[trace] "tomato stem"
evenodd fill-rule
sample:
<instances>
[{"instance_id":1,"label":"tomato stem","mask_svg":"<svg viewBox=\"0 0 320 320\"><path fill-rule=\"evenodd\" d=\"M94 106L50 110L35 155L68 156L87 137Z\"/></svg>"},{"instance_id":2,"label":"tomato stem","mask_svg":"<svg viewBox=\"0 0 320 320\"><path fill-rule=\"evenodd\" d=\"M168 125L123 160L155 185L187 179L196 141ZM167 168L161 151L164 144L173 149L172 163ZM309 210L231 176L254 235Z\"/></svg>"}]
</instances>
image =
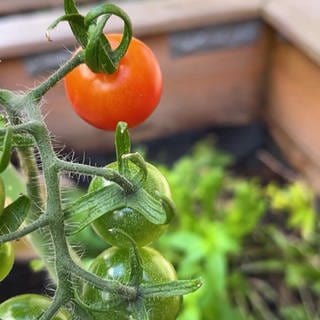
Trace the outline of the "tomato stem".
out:
<instances>
[{"instance_id":1,"label":"tomato stem","mask_svg":"<svg viewBox=\"0 0 320 320\"><path fill-rule=\"evenodd\" d=\"M129 194L135 191L135 189L132 183L122 175L115 170L107 168L98 167L65 161L60 159L58 159L56 164L61 171L70 172L87 175L92 176L99 176L104 178L107 180L112 181L116 183L121 187L122 187L125 193Z\"/></svg>"},{"instance_id":2,"label":"tomato stem","mask_svg":"<svg viewBox=\"0 0 320 320\"><path fill-rule=\"evenodd\" d=\"M140 182L146 177L146 171L144 160L135 155L127 155L130 151L130 141L126 123L120 123L117 129L116 138L117 159L119 166L119 171L76 163L72 163L59 159L54 150L49 132L40 110L41 100L44 94L60 81L70 71L90 57L95 62L102 63L101 69L106 68L104 55L109 53L113 63L117 65L118 60L124 55L130 42L132 33L130 20L120 9L112 5L103 5L96 10L91 11L84 19L73 19L71 24L73 32L80 32L79 39L85 44L93 44L90 50L86 52L86 48L76 54L47 79L36 87L23 94L17 93L7 90L0 90L0 105L4 107L8 117L9 125L5 128L0 129L0 135L4 135L9 128L9 138L12 138L11 134L22 133L32 140L32 147L26 147L18 146L18 155L26 177L27 193L28 197L31 201L30 211L25 219L26 226L13 232L0 236L0 244L29 235L30 240L45 264L57 287L53 302L45 313L41 316L39 320L50 320L62 306L70 302L76 302L77 281L89 282L100 290L109 292L132 303L137 301L141 293L145 296L168 296L184 294L195 290L200 286L200 282L177 282L152 286L141 286L142 272L138 255L132 256L131 265L139 271L131 276L132 285L126 285L114 280L105 280L83 269L79 258L70 246L68 240L65 222L66 218L62 205L60 178L61 172L69 172L92 176L99 176L116 183L129 195L124 204L143 213L148 220L157 224L163 224L165 220L165 211L162 207L160 202L143 189L136 190L136 186L123 175L128 169L128 160L132 162L140 169L142 180L138 175L136 181ZM120 44L114 51L108 52L109 47L103 34L97 34L102 32L102 27L112 13L125 20L124 34ZM73 0L64 0L66 13L74 16L78 14ZM86 312L81 309L81 305L76 305L74 319ZM90 38L89 29L91 25L95 38ZM10 140L8 149L12 150L14 140ZM145 313L142 309L136 313L145 317ZM40 171L38 165L39 159L42 165ZM76 24L77 20L81 22L80 26ZM96 31L92 26L98 25ZM100 16L100 25L97 21ZM87 30L88 36L83 32ZM96 52L99 56L95 57Z\"/></svg>"},{"instance_id":3,"label":"tomato stem","mask_svg":"<svg viewBox=\"0 0 320 320\"><path fill-rule=\"evenodd\" d=\"M42 228L48 225L50 223L49 222L46 216L42 215L40 218L34 221L25 227L23 229L0 236L0 246L3 242L4 243L9 241L18 240L23 237L40 228Z\"/></svg>"},{"instance_id":4,"label":"tomato stem","mask_svg":"<svg viewBox=\"0 0 320 320\"><path fill-rule=\"evenodd\" d=\"M81 278L86 280L102 291L107 291L111 293L119 295L125 298L130 301L130 300L134 300L137 298L138 292L137 288L132 286L125 285L115 280L106 280L99 277L92 273L88 272L77 265L70 261L73 265L71 269L73 274Z\"/></svg>"},{"instance_id":5,"label":"tomato stem","mask_svg":"<svg viewBox=\"0 0 320 320\"><path fill-rule=\"evenodd\" d=\"M49 307L46 311L39 319L40 320L49 320L53 318L55 314L59 311L59 309L69 301L70 297L70 293L66 292L64 292L65 290L65 288L58 288L55 293L55 296L53 301Z\"/></svg>"},{"instance_id":6,"label":"tomato stem","mask_svg":"<svg viewBox=\"0 0 320 320\"><path fill-rule=\"evenodd\" d=\"M45 93L51 89L54 86L62 79L63 79L65 75L75 68L77 66L84 62L84 53L83 51L79 51L76 55L72 56L70 60L69 60L55 72L47 79L38 86L31 90L29 94L32 98L35 101L39 101Z\"/></svg>"}]
</instances>

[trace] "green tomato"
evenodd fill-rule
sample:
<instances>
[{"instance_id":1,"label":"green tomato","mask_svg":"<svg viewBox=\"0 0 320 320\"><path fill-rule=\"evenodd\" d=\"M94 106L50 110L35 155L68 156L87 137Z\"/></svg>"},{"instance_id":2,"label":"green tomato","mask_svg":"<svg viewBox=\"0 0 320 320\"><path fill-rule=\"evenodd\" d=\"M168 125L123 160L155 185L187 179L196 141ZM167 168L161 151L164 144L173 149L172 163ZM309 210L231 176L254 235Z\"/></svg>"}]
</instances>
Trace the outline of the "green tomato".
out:
<instances>
[{"instance_id":1,"label":"green tomato","mask_svg":"<svg viewBox=\"0 0 320 320\"><path fill-rule=\"evenodd\" d=\"M119 280L122 283L126 284L130 281L131 267L129 256L129 248L121 248L113 247L106 250L95 259L89 267L89 271L105 279ZM89 284L84 284L81 296L82 300L89 306L95 305L96 306L100 304L105 307L109 305L111 309L103 312L91 311L95 320L102 320L106 319L123 320L131 319L130 306L128 301L120 300L118 305L111 304L115 298L114 296L99 290ZM148 247L139 248L139 252L141 257L143 272L143 276L142 283L150 283L154 284L167 282L177 280L176 273L173 267L160 253L153 249ZM144 302L149 316L149 320L175 320L179 312L181 304L181 297L177 297L146 298Z\"/></svg>"},{"instance_id":2,"label":"green tomato","mask_svg":"<svg viewBox=\"0 0 320 320\"><path fill-rule=\"evenodd\" d=\"M13 247L11 243L7 242L0 245L0 281L4 280L6 277L10 272L13 266L14 260L14 252ZM0 178L0 217L2 213L4 208L5 202L5 189L3 181L1 177Z\"/></svg>"},{"instance_id":3,"label":"green tomato","mask_svg":"<svg viewBox=\"0 0 320 320\"><path fill-rule=\"evenodd\" d=\"M37 320L46 310L49 306L52 301L48 298L40 295L34 294L24 294L22 295L16 296L7 300L0 305L0 319L9 320ZM51 320L71 320L71 315L65 310L60 310Z\"/></svg>"},{"instance_id":4,"label":"green tomato","mask_svg":"<svg viewBox=\"0 0 320 320\"><path fill-rule=\"evenodd\" d=\"M114 228L122 230L134 239L139 247L146 245L157 239L166 229L168 225L156 225L150 222L140 213L130 208L125 208L107 213L93 222L92 226L96 233L106 241L112 245L122 247L130 245L129 242L123 241L123 236L119 236L119 234L111 233L108 230ZM171 194L169 185L166 179L158 169L149 163L146 163L148 172L146 180L142 186L147 192L154 196L158 192L171 199ZM95 177L92 181L89 187L89 192L97 190L109 184L110 182L100 177ZM114 162L106 166L117 171L117 163ZM134 170L134 164L129 168Z\"/></svg>"},{"instance_id":5,"label":"green tomato","mask_svg":"<svg viewBox=\"0 0 320 320\"><path fill-rule=\"evenodd\" d=\"M5 187L2 179L0 175L0 217L2 213L4 208L5 202Z\"/></svg>"},{"instance_id":6,"label":"green tomato","mask_svg":"<svg viewBox=\"0 0 320 320\"><path fill-rule=\"evenodd\" d=\"M10 272L13 266L14 262L14 252L12 244L8 242L7 242L0 245L0 281L2 281Z\"/></svg>"}]
</instances>

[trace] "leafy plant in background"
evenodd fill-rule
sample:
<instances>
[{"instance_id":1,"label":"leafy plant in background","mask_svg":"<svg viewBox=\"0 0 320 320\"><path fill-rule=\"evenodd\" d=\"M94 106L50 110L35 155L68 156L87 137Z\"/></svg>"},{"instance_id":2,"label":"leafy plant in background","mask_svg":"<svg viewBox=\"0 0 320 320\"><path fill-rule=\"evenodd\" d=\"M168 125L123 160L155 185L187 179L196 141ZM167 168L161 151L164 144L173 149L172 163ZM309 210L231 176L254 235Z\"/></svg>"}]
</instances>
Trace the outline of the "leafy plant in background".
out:
<instances>
[{"instance_id":1,"label":"leafy plant in background","mask_svg":"<svg viewBox=\"0 0 320 320\"><path fill-rule=\"evenodd\" d=\"M280 186L273 183L264 187L256 178L249 179L234 176L228 168L232 161L229 156L217 150L209 142L202 142L196 146L192 154L183 157L170 168L163 168L173 191L173 197L179 214L176 219L176 223L157 244L177 267L180 278L188 277L201 273L204 279L204 287L193 295L185 298L184 305L180 320L281 319L296 320L319 319L320 262L319 257L320 238L316 212L313 207L314 194L308 187L300 182L296 182Z\"/></svg>"}]
</instances>

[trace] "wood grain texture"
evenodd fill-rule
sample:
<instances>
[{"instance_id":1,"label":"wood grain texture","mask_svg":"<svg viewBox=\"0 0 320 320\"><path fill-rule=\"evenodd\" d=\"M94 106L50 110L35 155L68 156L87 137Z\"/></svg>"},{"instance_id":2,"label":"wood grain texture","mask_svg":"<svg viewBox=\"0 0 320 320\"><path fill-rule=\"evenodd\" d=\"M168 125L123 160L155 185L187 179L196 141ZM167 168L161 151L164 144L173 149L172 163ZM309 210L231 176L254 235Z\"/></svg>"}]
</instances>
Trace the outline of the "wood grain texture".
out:
<instances>
[{"instance_id":1,"label":"wood grain texture","mask_svg":"<svg viewBox=\"0 0 320 320\"><path fill-rule=\"evenodd\" d=\"M210 0L196 2L193 0L142 0L140 1L130 1L120 2L122 7L129 15L132 21L135 35L140 36L145 36L185 29L229 21L235 21L258 16L260 0L226 0L222 1ZM51 9L53 10L41 11L27 14L4 17L0 18L0 31L1 35L0 44L0 56L2 59L15 56L19 56L31 53L36 51L49 50L63 46L70 46L75 42L66 23L62 23L52 34L53 42L49 43L46 41L45 32L50 23L63 13L60 9ZM114 19L108 26L108 30L113 31L118 31L122 29L122 24L118 19ZM82 7L82 12L87 12L90 7Z\"/></svg>"},{"instance_id":2,"label":"wood grain texture","mask_svg":"<svg viewBox=\"0 0 320 320\"><path fill-rule=\"evenodd\" d=\"M320 113L320 92L319 88L320 78L320 67L307 57L299 50L289 43L278 41L273 49L272 65L269 84L269 103L266 111L270 129L279 145L290 162L300 172L320 191L320 129L319 125Z\"/></svg>"},{"instance_id":3,"label":"wood grain texture","mask_svg":"<svg viewBox=\"0 0 320 320\"><path fill-rule=\"evenodd\" d=\"M43 1L35 0L1 0L0 3L0 13L1 15L8 14L12 14L23 11L28 10L38 10L44 8L57 7L61 7L63 3L61 0L41 0ZM89 0L77 0L77 3L86 3L93 2L95 1Z\"/></svg>"},{"instance_id":4,"label":"wood grain texture","mask_svg":"<svg viewBox=\"0 0 320 320\"><path fill-rule=\"evenodd\" d=\"M215 125L238 125L247 123L254 120L260 111L260 100L262 89L262 80L265 67L268 38L267 32L263 27L259 38L248 44L233 48L217 49L198 52L182 56L173 56L170 47L170 34L165 34L145 37L141 40L147 43L158 57L163 74L164 84L163 95L159 106L149 119L136 129L131 130L133 140L138 141L161 137L180 132ZM45 103L43 107L43 112L46 116L46 121L50 129L61 143L78 150L105 150L113 148L113 134L104 132L93 128L77 117L67 102L63 89L63 84L61 83L45 95ZM33 86L43 78L46 74L41 74L35 77L28 74L24 60L18 58L2 61L0 71L0 86L10 89L21 90Z\"/></svg>"},{"instance_id":5,"label":"wood grain texture","mask_svg":"<svg viewBox=\"0 0 320 320\"><path fill-rule=\"evenodd\" d=\"M276 29L279 33L283 35L299 48L307 55L320 65L320 39L319 35L320 25L320 0L270 0L264 2L261 12L264 19Z\"/></svg>"}]
</instances>

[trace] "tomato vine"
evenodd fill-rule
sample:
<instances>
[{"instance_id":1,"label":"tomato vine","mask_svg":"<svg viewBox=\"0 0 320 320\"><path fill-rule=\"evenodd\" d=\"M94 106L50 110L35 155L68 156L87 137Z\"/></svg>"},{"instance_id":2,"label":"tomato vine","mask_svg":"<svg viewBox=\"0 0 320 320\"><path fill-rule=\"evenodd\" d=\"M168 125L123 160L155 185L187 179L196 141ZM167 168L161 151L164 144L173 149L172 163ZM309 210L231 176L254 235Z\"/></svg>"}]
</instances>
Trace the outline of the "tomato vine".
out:
<instances>
[{"instance_id":1,"label":"tomato vine","mask_svg":"<svg viewBox=\"0 0 320 320\"><path fill-rule=\"evenodd\" d=\"M49 31L62 21L68 21L81 49L68 61L40 85L24 93L0 89L0 104L5 112L0 124L1 153L0 164L0 173L8 166L12 150L17 149L19 157L26 179L27 194L19 197L12 203L4 208L0 216L0 247L9 246L11 242L27 235L42 259L56 285L55 293L52 300L35 296L16 297L0 305L0 317L6 317L7 313L20 315L30 304L41 305L29 318L43 320L58 319L97 319L93 311L103 312L113 312L115 306L121 305L124 319L164 319L155 315L160 309L158 303L172 303L175 309L174 319L178 310L181 296L196 290L201 286L201 280L176 280L175 276L159 277L153 274L150 281L145 279L145 275L159 265L153 265L149 257L156 257L167 269L167 276L172 267L157 253L141 247L154 239L140 242L133 229L125 228L126 215L122 224L111 224L106 226L108 234L116 235L116 244L123 243L120 256L125 258L128 264L129 282L121 276L117 277L108 276L86 269L69 244L68 235L77 233L83 228L116 211L129 209L153 226L160 228L170 222L174 210L168 192L162 188L158 173L147 164L141 156L130 152L130 139L126 122L119 122L116 129L117 168L112 165L102 168L70 162L60 158L55 152L51 143L50 134L40 111L42 96L76 67L84 63L95 73L116 73L132 41L132 30L129 17L117 6L110 4L103 4L91 10L84 16L80 14L73 0L64 0L65 14L59 18L50 26ZM93 188L87 194L64 207L61 201L60 175L64 173L75 173L95 177L101 182L98 188ZM120 17L124 23L123 35L118 46L113 49L104 33L105 24L112 15ZM105 291L113 299L104 306L88 305L87 296L79 292L80 287L92 289L98 297ZM45 182L45 192L40 188L39 178L42 174ZM38 168L36 154L39 154L41 162L41 173ZM8 257L8 270L3 271L3 277L9 272L11 261Z\"/></svg>"}]
</instances>

